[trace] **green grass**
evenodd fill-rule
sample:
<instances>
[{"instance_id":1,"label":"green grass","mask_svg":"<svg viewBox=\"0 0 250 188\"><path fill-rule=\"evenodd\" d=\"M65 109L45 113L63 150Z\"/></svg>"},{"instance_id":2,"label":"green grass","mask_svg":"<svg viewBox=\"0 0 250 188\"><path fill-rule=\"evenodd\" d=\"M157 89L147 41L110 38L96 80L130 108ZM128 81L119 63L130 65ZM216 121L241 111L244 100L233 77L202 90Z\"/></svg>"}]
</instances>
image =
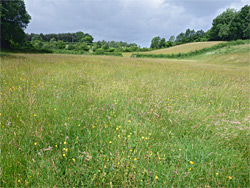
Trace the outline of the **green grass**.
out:
<instances>
[{"instance_id":1,"label":"green grass","mask_svg":"<svg viewBox=\"0 0 250 188\"><path fill-rule=\"evenodd\" d=\"M230 58L231 54L225 54L229 61L220 63L218 58L209 58L213 56L220 57L222 54L212 54L187 60L147 59L100 56L61 55L49 54L45 55L31 54L11 54L1 57L1 124L0 141L1 145L0 166L0 187L183 187L249 187L250 152L249 105L249 64L243 63L239 66ZM245 52L236 57L239 63L249 57L249 53Z\"/></svg>"},{"instance_id":2,"label":"green grass","mask_svg":"<svg viewBox=\"0 0 250 188\"><path fill-rule=\"evenodd\" d=\"M240 45L243 45L248 46L244 52L249 51L249 40L238 40L236 41L232 41L225 43L220 43L216 45L210 46L212 47L204 48L204 47L198 50L192 51L190 51L186 53L174 53L170 54L164 53L166 54L147 53L134 53L130 56L132 57L143 58L172 58L176 59L179 58L183 58L198 57L202 56L205 54L218 53L218 52L220 53L224 51L226 51L223 53L231 53L230 47L236 46L239 47L238 53L242 52L241 49ZM181 44L180 47L182 46ZM221 49L223 50L220 50Z\"/></svg>"}]
</instances>

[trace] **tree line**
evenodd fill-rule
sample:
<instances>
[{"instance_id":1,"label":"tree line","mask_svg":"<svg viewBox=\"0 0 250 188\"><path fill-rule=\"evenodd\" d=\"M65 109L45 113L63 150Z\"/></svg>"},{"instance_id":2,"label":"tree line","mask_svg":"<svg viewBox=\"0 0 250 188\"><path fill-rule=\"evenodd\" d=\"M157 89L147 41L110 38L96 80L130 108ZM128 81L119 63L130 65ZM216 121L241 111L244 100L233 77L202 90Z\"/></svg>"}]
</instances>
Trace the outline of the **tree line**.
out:
<instances>
[{"instance_id":1,"label":"tree line","mask_svg":"<svg viewBox=\"0 0 250 188\"><path fill-rule=\"evenodd\" d=\"M24 30L27 26L31 18L26 10L24 0L19 0L11 1L5 0L1 0L0 5L1 21L0 25L1 31L1 48L14 49L24 48L28 50L30 49L41 50L51 50L70 51L83 52L101 54L107 53L128 52L132 52L149 51L153 49L165 48L177 45L191 42L210 41L226 41L242 39L250 39L250 5L245 5L241 10L237 11L233 9L228 9L214 19L212 23L212 27L206 32L202 30L195 31L195 30L188 29L184 32L182 32L176 36L172 36L167 40L158 36L153 38L151 42L150 48L142 48L134 43L107 41L100 41L94 42L94 37L87 33L81 31L73 33L45 34L42 33L38 34L30 33L32 34L25 34Z\"/></svg>"},{"instance_id":2,"label":"tree line","mask_svg":"<svg viewBox=\"0 0 250 188\"><path fill-rule=\"evenodd\" d=\"M165 38L158 37L160 36L154 37L151 41L150 47L156 49L165 48L177 45L191 42L212 41L230 41L234 40L243 39L242 40L250 38L250 5L246 5L238 11L234 9L228 9L214 19L213 18L212 26L206 33L202 30L194 31L196 30L187 29L184 33L182 32L176 36L171 36L167 42Z\"/></svg>"}]
</instances>

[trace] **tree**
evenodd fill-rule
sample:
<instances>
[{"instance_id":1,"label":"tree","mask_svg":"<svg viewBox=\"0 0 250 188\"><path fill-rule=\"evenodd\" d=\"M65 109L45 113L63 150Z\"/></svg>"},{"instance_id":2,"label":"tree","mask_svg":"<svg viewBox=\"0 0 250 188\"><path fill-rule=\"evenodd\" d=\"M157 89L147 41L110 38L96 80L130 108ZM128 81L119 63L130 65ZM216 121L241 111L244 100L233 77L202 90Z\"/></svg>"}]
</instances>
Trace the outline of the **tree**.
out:
<instances>
[{"instance_id":1,"label":"tree","mask_svg":"<svg viewBox=\"0 0 250 188\"><path fill-rule=\"evenodd\" d=\"M65 45L64 41L60 40L57 42L57 48L60 49L65 49L66 45Z\"/></svg>"},{"instance_id":2,"label":"tree","mask_svg":"<svg viewBox=\"0 0 250 188\"><path fill-rule=\"evenodd\" d=\"M165 38L162 38L160 41L159 48L165 48L166 46L166 42Z\"/></svg>"},{"instance_id":3,"label":"tree","mask_svg":"<svg viewBox=\"0 0 250 188\"><path fill-rule=\"evenodd\" d=\"M91 44L93 40L93 37L89 35L86 36L81 39L81 42L84 42L88 44Z\"/></svg>"},{"instance_id":4,"label":"tree","mask_svg":"<svg viewBox=\"0 0 250 188\"><path fill-rule=\"evenodd\" d=\"M160 42L161 38L158 36L156 37L155 37L151 40L151 44L150 47L153 48L158 49L160 46Z\"/></svg>"},{"instance_id":5,"label":"tree","mask_svg":"<svg viewBox=\"0 0 250 188\"><path fill-rule=\"evenodd\" d=\"M173 44L175 41L175 36L170 36L169 40L167 41L171 41Z\"/></svg>"},{"instance_id":6,"label":"tree","mask_svg":"<svg viewBox=\"0 0 250 188\"><path fill-rule=\"evenodd\" d=\"M218 16L213 20L212 27L210 31L210 40L229 40L231 37L230 26L233 20L237 14L237 12L233 9L227 9L227 10Z\"/></svg>"},{"instance_id":7,"label":"tree","mask_svg":"<svg viewBox=\"0 0 250 188\"><path fill-rule=\"evenodd\" d=\"M27 13L24 2L23 0L7 1L9 0L1 0L0 6L1 22L0 26L1 28L1 47L6 48L10 48L11 44L22 44L25 40L26 36L23 30L26 28L31 18L29 14Z\"/></svg>"},{"instance_id":8,"label":"tree","mask_svg":"<svg viewBox=\"0 0 250 188\"><path fill-rule=\"evenodd\" d=\"M243 39L249 39L250 37L250 5L246 5L239 11L232 21L231 25L229 27L231 34L232 32L231 38L232 40Z\"/></svg>"}]
</instances>

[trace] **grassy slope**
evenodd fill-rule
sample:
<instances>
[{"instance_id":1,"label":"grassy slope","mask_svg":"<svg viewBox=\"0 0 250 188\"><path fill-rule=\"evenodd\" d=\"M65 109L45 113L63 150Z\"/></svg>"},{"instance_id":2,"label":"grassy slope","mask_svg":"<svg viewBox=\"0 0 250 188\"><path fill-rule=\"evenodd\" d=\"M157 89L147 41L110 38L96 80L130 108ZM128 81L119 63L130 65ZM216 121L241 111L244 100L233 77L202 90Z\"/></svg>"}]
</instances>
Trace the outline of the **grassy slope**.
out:
<instances>
[{"instance_id":1,"label":"grassy slope","mask_svg":"<svg viewBox=\"0 0 250 188\"><path fill-rule=\"evenodd\" d=\"M202 56L187 60L147 59L132 59L116 57L57 55L17 55L1 57L1 130L0 134L1 150L1 172L0 187L22 186L73 187L108 187L112 186L127 187L141 186L146 187L195 187L199 186L206 187L249 187L250 147L249 138L250 134L249 125L249 89L249 64L244 63L249 56L248 52L235 52L231 54L208 54L206 58ZM229 56L237 57L240 66L236 64L235 59ZM226 56L228 62L221 62ZM51 151L47 150L49 146L53 147Z\"/></svg>"},{"instance_id":2,"label":"grassy slope","mask_svg":"<svg viewBox=\"0 0 250 188\"><path fill-rule=\"evenodd\" d=\"M179 45L173 47L161 49L148 52L142 52L140 53L157 54L169 54L186 53L192 51L199 50L203 48L207 48L213 46L217 44L222 43L222 41L213 41L209 42L198 42L185 44Z\"/></svg>"}]
</instances>

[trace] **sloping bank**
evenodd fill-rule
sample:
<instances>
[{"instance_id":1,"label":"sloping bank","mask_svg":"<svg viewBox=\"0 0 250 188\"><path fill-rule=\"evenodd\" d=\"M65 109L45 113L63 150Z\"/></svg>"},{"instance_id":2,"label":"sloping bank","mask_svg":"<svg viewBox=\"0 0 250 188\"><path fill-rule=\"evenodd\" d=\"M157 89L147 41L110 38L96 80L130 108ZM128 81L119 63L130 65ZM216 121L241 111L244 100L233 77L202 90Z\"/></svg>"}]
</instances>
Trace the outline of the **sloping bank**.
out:
<instances>
[{"instance_id":1,"label":"sloping bank","mask_svg":"<svg viewBox=\"0 0 250 188\"><path fill-rule=\"evenodd\" d=\"M213 46L211 47L205 48L198 50L193 51L186 53L168 54L154 54L138 53L134 53L130 56L133 58L184 58L193 56L198 55L209 52L211 52L218 49L231 46L241 45L245 44L249 44L250 40L236 40L238 41L233 41L225 43L221 43Z\"/></svg>"}]
</instances>

